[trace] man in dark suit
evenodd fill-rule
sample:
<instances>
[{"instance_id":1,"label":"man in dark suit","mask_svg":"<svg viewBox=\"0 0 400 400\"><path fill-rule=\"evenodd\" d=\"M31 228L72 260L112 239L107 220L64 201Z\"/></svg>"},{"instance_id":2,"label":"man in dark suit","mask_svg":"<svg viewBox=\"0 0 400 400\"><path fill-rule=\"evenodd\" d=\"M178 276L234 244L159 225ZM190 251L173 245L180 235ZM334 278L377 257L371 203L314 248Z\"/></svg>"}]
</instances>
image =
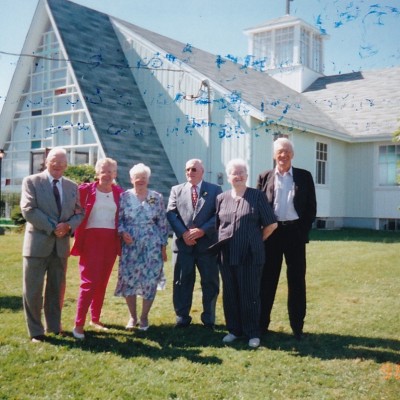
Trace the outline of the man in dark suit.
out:
<instances>
[{"instance_id":1,"label":"man in dark suit","mask_svg":"<svg viewBox=\"0 0 400 400\"><path fill-rule=\"evenodd\" d=\"M43 307L46 324L46 333L62 333L61 322L61 312L63 304L65 289L65 279L69 249L69 239L71 234L80 223L83 217L83 213L80 205L77 185L62 176L67 166L67 155L65 150L61 148L54 148L49 153L46 159L46 171L27 177L23 179L20 207L26 222L23 250L23 302L28 331L32 342L46 341L45 330L41 320L41 312Z\"/></svg>"},{"instance_id":2,"label":"man in dark suit","mask_svg":"<svg viewBox=\"0 0 400 400\"><path fill-rule=\"evenodd\" d=\"M274 158L276 162L276 168L260 174L258 181L257 188L265 192L269 202L273 208L279 226L265 243L266 258L261 283L261 310L260 327L262 332L267 332L269 327L271 311L274 301L279 280L283 257L285 257L287 268L288 296L288 310L291 327L296 339L300 340L303 333L304 320L306 313L306 245L311 227L316 215L316 199L315 188L312 176L309 171L292 167L291 162L294 156L293 142L285 138L279 138L274 143Z\"/></svg>"},{"instance_id":3,"label":"man in dark suit","mask_svg":"<svg viewBox=\"0 0 400 400\"><path fill-rule=\"evenodd\" d=\"M215 255L209 253L208 248L217 241L217 236L215 224L216 198L222 191L220 186L203 181L204 169L201 159L193 159L186 162L186 174L187 182L173 187L171 189L167 210L167 218L174 232L172 247L173 253L174 276L173 287L173 302L176 315L176 327L185 327L190 325L192 319L190 315L194 287L196 276L196 265L199 270L202 294L203 311L201 315L201 320L206 327L214 328L215 322L215 312L217 297L219 293L219 273Z\"/></svg>"}]
</instances>

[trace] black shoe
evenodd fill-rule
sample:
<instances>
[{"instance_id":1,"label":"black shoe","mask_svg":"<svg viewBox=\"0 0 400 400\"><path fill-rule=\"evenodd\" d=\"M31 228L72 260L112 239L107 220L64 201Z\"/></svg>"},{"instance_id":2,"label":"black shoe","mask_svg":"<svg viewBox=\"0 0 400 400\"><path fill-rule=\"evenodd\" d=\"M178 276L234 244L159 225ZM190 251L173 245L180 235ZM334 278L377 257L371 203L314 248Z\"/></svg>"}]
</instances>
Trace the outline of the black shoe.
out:
<instances>
[{"instance_id":1,"label":"black shoe","mask_svg":"<svg viewBox=\"0 0 400 400\"><path fill-rule=\"evenodd\" d=\"M31 337L31 342L34 343L38 343L45 342L47 341L47 337L44 335L39 335Z\"/></svg>"},{"instance_id":2,"label":"black shoe","mask_svg":"<svg viewBox=\"0 0 400 400\"><path fill-rule=\"evenodd\" d=\"M178 328L184 328L188 327L191 323L192 319L190 316L182 317L184 316L177 316L176 319L176 323L175 327Z\"/></svg>"},{"instance_id":3,"label":"black shoe","mask_svg":"<svg viewBox=\"0 0 400 400\"><path fill-rule=\"evenodd\" d=\"M184 328L188 327L191 323L191 321L187 322L182 322L176 323L175 328Z\"/></svg>"},{"instance_id":4,"label":"black shoe","mask_svg":"<svg viewBox=\"0 0 400 400\"><path fill-rule=\"evenodd\" d=\"M214 331L215 329L215 325L211 323L205 323L202 325L206 328Z\"/></svg>"},{"instance_id":5,"label":"black shoe","mask_svg":"<svg viewBox=\"0 0 400 400\"><path fill-rule=\"evenodd\" d=\"M303 332L301 331L296 331L293 333L295 338L297 341L301 341L303 338Z\"/></svg>"}]
</instances>

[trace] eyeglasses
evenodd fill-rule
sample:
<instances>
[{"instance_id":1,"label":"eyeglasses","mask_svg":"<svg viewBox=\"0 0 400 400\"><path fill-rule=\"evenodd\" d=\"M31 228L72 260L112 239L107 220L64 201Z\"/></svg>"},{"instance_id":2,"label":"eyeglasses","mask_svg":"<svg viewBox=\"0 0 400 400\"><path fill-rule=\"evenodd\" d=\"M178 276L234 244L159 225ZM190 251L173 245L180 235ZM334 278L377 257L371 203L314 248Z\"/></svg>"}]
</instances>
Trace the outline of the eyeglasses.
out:
<instances>
[{"instance_id":1,"label":"eyeglasses","mask_svg":"<svg viewBox=\"0 0 400 400\"><path fill-rule=\"evenodd\" d=\"M188 167L190 168L186 168L186 172L197 172L197 168L193 167Z\"/></svg>"}]
</instances>

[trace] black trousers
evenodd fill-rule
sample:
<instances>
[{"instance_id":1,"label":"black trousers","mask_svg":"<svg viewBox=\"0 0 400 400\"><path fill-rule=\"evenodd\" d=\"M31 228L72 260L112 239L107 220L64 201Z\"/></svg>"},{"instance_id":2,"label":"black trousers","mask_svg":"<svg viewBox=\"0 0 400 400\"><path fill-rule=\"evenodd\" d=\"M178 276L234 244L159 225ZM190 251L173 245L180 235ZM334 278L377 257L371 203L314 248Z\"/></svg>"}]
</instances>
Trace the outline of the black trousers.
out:
<instances>
[{"instance_id":1,"label":"black trousers","mask_svg":"<svg viewBox=\"0 0 400 400\"><path fill-rule=\"evenodd\" d=\"M266 261L264 265L261 281L260 295L261 300L260 328L263 333L267 331L271 320L271 313L281 272L283 258L284 256L287 267L288 298L287 303L289 318L291 327L294 333L302 332L306 313L306 244L302 238L297 224L279 225L272 235L265 241Z\"/></svg>"}]
</instances>

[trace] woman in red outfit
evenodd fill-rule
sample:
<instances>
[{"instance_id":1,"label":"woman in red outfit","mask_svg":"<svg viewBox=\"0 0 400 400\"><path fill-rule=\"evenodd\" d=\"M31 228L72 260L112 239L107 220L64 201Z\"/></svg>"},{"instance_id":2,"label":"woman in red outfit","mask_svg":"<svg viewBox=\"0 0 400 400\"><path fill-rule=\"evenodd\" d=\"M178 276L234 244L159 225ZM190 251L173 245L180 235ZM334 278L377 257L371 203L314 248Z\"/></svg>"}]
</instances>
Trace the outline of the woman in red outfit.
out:
<instances>
[{"instance_id":1,"label":"woman in red outfit","mask_svg":"<svg viewBox=\"0 0 400 400\"><path fill-rule=\"evenodd\" d=\"M109 278L117 256L120 252L120 240L117 230L119 199L123 189L114 183L117 173L117 162L110 158L98 160L95 167L97 181L93 183L84 183L79 186L81 203L85 210L84 220L75 232L75 241L70 254L80 256L79 263L81 282L74 328L72 332L74 337L81 340L85 338L84 327L87 313L90 307L91 317L90 325L96 330L107 330L100 320L101 311Z\"/></svg>"}]
</instances>

